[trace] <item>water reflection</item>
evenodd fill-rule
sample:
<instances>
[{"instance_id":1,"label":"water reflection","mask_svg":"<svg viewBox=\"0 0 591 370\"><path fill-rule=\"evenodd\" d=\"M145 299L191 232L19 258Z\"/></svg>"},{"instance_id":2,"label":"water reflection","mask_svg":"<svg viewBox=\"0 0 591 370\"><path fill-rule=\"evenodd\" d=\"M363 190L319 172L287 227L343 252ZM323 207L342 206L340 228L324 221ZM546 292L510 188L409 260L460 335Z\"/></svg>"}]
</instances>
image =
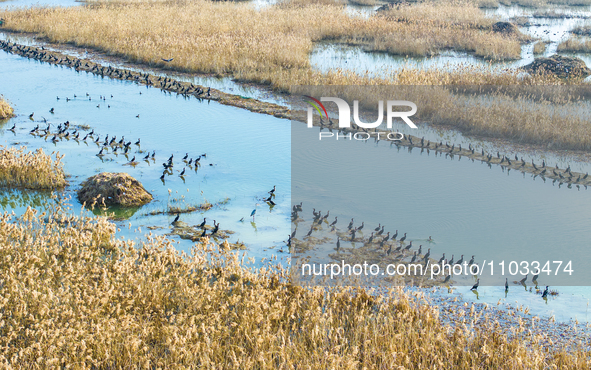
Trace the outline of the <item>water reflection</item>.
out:
<instances>
[{"instance_id":1,"label":"water reflection","mask_svg":"<svg viewBox=\"0 0 591 370\"><path fill-rule=\"evenodd\" d=\"M53 202L52 193L47 191L37 191L24 189L20 190L0 188L0 208L2 211L23 210L30 206L42 210L48 209L48 208Z\"/></svg>"},{"instance_id":2,"label":"water reflection","mask_svg":"<svg viewBox=\"0 0 591 370\"><path fill-rule=\"evenodd\" d=\"M99 207L97 206L92 209L92 213L97 216L106 216L114 220L123 220L128 219L135 215L135 214L141 207L123 207L119 206Z\"/></svg>"}]
</instances>

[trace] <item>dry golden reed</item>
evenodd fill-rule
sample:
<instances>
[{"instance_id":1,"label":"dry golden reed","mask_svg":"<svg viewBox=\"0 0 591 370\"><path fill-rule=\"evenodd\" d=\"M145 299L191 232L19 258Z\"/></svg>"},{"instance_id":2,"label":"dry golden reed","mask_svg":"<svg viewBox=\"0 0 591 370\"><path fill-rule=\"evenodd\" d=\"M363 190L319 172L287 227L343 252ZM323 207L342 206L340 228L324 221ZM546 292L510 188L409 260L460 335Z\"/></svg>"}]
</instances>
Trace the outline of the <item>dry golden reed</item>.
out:
<instances>
[{"instance_id":1,"label":"dry golden reed","mask_svg":"<svg viewBox=\"0 0 591 370\"><path fill-rule=\"evenodd\" d=\"M0 97L0 119L5 119L10 118L14 115L14 111L13 109L7 101L1 96Z\"/></svg>"},{"instance_id":2,"label":"dry golden reed","mask_svg":"<svg viewBox=\"0 0 591 370\"><path fill-rule=\"evenodd\" d=\"M19 218L7 213L0 217L0 366L8 368L43 368L68 366L81 369L112 368L123 369L148 368L323 369L461 368L530 369L558 368L583 369L590 365L589 354L580 350L547 349L537 335L529 335L524 327L516 326L513 339L502 333L497 323L475 313L459 313L454 328L440 321L437 310L422 304L399 289L375 296L361 289L312 287L304 288L290 284L285 271L269 262L267 267L252 270L238 253L226 250L227 244L196 243L189 256L177 251L172 241L149 235L140 246L115 237L115 226L104 218L72 217L57 205L54 210L39 214L30 208ZM527 334L529 344L514 338Z\"/></svg>"},{"instance_id":3,"label":"dry golden reed","mask_svg":"<svg viewBox=\"0 0 591 370\"><path fill-rule=\"evenodd\" d=\"M326 40L364 46L370 49L403 55L431 55L445 49L473 52L477 55L492 59L519 58L520 42L513 36L492 32L491 27L492 21L473 5L464 1L449 1L433 4L419 4L394 8L378 16L362 19L348 16L342 6L284 2L257 11L249 4L197 0L189 2L156 2L117 4L100 3L81 7L57 8L34 8L0 12L0 16L6 19L6 27L12 30L40 33L54 42L73 43L79 46L93 47L108 53L125 56L133 61L191 72L222 74L232 74L237 77L252 76L258 81L266 80L276 86L281 86L272 79L283 70L303 74L311 72L309 56L315 42ZM174 58L168 65L161 58Z\"/></svg>"},{"instance_id":4,"label":"dry golden reed","mask_svg":"<svg viewBox=\"0 0 591 370\"><path fill-rule=\"evenodd\" d=\"M561 42L557 47L557 51L560 52L585 53L591 53L591 41L583 39L571 37L566 40Z\"/></svg>"},{"instance_id":5,"label":"dry golden reed","mask_svg":"<svg viewBox=\"0 0 591 370\"><path fill-rule=\"evenodd\" d=\"M539 41L534 44L533 53L536 55L542 54L545 52L546 48L546 43L542 41Z\"/></svg>"},{"instance_id":6,"label":"dry golden reed","mask_svg":"<svg viewBox=\"0 0 591 370\"><path fill-rule=\"evenodd\" d=\"M350 102L357 100L361 109L371 115L376 113L378 101L384 101L393 96L403 96L417 105L418 111L414 116L418 122L426 122L433 126L453 127L468 135L475 135L508 140L522 144L542 145L544 149L564 149L586 151L591 151L591 118L589 114L591 107L591 90L585 85L527 86L479 86L475 85L457 86L376 86L294 86L290 92L295 95L328 96L338 96ZM336 109L336 105L327 104L327 110ZM301 112L306 108L296 107L295 110ZM338 112L328 112L337 117ZM366 120L373 122L375 117Z\"/></svg>"},{"instance_id":7,"label":"dry golden reed","mask_svg":"<svg viewBox=\"0 0 591 370\"><path fill-rule=\"evenodd\" d=\"M378 15L403 26L388 35L376 40L370 47L374 50L410 56L436 55L440 50L452 49L458 51L466 51L482 57L495 60L516 59L520 58L520 39L526 39L524 35L518 34L514 35L492 32L492 25L496 20L490 17L486 17L484 13L470 2L460 1L428 1L413 5L396 5Z\"/></svg>"},{"instance_id":8,"label":"dry golden reed","mask_svg":"<svg viewBox=\"0 0 591 370\"><path fill-rule=\"evenodd\" d=\"M0 146L0 187L11 187L41 190L47 190L65 187L66 183L62 160L64 156L54 152L55 159L48 155L40 148L33 152L26 152L26 147L17 148Z\"/></svg>"}]
</instances>

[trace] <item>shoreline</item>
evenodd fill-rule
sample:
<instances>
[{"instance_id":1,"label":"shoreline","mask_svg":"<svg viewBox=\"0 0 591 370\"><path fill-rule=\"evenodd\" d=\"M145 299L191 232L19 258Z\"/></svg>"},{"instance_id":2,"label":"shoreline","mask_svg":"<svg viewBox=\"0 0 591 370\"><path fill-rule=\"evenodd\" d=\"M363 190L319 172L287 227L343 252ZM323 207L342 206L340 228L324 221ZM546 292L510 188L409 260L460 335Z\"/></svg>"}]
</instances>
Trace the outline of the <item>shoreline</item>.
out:
<instances>
[{"instance_id":1,"label":"shoreline","mask_svg":"<svg viewBox=\"0 0 591 370\"><path fill-rule=\"evenodd\" d=\"M185 96L192 96L199 99L216 101L221 104L242 108L252 112L272 115L278 118L290 119L289 109L280 105L226 93L216 89L210 89L206 86L196 85L192 83L179 81L171 78L158 76L148 73L131 71L123 68L106 67L89 59L82 59L70 56L62 52L47 50L43 47L29 46L19 44L12 42L0 40L0 48L9 53L52 64L65 66L74 69L78 72L86 72L105 77L127 81L131 81L149 87L160 88L161 90Z\"/></svg>"},{"instance_id":2,"label":"shoreline","mask_svg":"<svg viewBox=\"0 0 591 370\"><path fill-rule=\"evenodd\" d=\"M526 342L535 336L541 336L542 343L554 347L553 351L566 350L574 350L577 345L589 348L591 344L591 322L580 322L571 318L567 321L557 321L552 316L548 317L529 313L529 308L521 306L515 306L507 302L494 305L486 303L478 303L464 299L464 293L459 293L461 298L454 294L450 294L446 296L445 292L438 292L434 289L426 289L427 300L429 305L437 309L440 314L441 322L452 325L467 325L473 328L487 321L493 321L497 323L496 328L502 330L509 338L516 337ZM524 328L524 332L516 336L513 331L515 327ZM462 319L458 321L458 312L461 312Z\"/></svg>"}]
</instances>

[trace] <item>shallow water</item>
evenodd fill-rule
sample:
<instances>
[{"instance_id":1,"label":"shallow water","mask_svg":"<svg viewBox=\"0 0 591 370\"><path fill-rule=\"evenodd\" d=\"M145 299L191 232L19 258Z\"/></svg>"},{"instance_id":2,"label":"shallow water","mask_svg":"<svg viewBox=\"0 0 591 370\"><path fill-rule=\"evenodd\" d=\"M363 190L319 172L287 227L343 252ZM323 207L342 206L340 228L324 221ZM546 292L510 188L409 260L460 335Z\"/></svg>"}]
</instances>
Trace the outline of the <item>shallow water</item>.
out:
<instances>
[{"instance_id":1,"label":"shallow water","mask_svg":"<svg viewBox=\"0 0 591 370\"><path fill-rule=\"evenodd\" d=\"M321 71L326 72L331 69L339 69L346 70L375 77L385 76L401 68L417 69L424 70L444 68L450 70L461 67L473 66L502 69L520 67L533 61L533 43L526 45L522 48L522 59L504 62L492 62L464 53L452 51L444 51L440 55L428 58L418 57L406 57L374 52L365 52L362 47L349 46L321 43L316 45L310 56L310 61L313 67Z\"/></svg>"}]
</instances>

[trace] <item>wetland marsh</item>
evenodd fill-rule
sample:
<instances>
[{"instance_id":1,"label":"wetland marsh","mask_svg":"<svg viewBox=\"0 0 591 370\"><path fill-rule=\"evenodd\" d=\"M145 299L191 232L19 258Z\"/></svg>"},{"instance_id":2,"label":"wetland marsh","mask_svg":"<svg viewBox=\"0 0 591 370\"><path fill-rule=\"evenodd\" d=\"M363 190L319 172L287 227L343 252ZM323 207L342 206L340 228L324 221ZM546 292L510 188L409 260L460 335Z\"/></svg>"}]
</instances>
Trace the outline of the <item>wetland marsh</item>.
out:
<instances>
[{"instance_id":1,"label":"wetland marsh","mask_svg":"<svg viewBox=\"0 0 591 370\"><path fill-rule=\"evenodd\" d=\"M388 261L392 248L411 246L401 257L407 264L420 244L436 262L445 253L451 259L476 254L476 263L503 255L516 259L551 259L561 247L584 255L588 248L591 194L587 188L590 137L584 119L548 148L548 134L563 121L552 118L542 128L534 123L518 135L459 125L421 123L416 131L397 123L393 129L413 138L396 145L385 141L327 141L324 147L310 144L326 127L307 128L302 122L289 121L289 88L296 84L445 85L503 84L573 86L587 81L568 81L548 76L526 76L518 68L532 61L538 34L558 27L562 34L543 37L545 57L554 53L573 27L587 24L584 17L548 20L533 15L548 3L535 2L536 9L507 4L483 12L474 2L453 2L450 9L424 2L373 16L377 4L363 8L367 17L352 16L349 6L296 3L216 3L205 2L100 3L67 8L0 10L4 31L0 39L59 51L81 61L100 62L103 68L150 74L160 85L106 75L91 66L79 69L31 55L0 51L0 91L14 109L14 117L0 121L0 145L11 153L34 153L18 169L59 166L68 182L54 193L6 182L0 194L2 233L2 277L3 310L11 313L3 329L3 364L40 362L48 367L78 361L82 367L193 366L259 367L263 368L404 367L587 368L589 364L589 282L554 287L548 299L541 299L544 281L511 284L507 293L498 279L483 280L479 289L469 290L473 278L452 277L451 286L438 280L435 288L352 289L298 286L290 281L288 268L298 257L326 262L349 253ZM141 182L154 198L148 205L94 210L98 217L82 207L75 195L85 179L100 172L125 172ZM520 26L520 34L507 35L491 32L492 23L524 15L538 25ZM367 240L378 224L391 241ZM69 333L59 329L73 315L82 318ZM361 190L369 183L376 187L383 180L376 171L393 174L384 187ZM172 14L183 14L175 25L165 21ZM356 235L345 226L354 214ZM36 329L23 331L30 314ZM300 201L304 203L293 224L293 213ZM587 7L573 7L570 11L584 15ZM32 243L26 254L18 249L23 243Z\"/></svg>"}]
</instances>

